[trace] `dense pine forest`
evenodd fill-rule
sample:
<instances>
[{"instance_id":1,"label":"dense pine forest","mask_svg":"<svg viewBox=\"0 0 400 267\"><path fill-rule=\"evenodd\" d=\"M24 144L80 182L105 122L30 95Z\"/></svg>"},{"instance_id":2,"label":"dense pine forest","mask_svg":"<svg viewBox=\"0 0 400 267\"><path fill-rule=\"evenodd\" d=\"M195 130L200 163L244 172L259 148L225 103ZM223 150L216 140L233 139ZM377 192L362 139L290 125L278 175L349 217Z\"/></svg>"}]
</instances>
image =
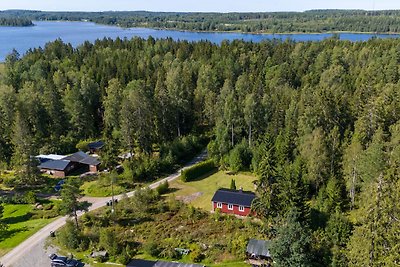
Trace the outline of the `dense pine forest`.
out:
<instances>
[{"instance_id":1,"label":"dense pine forest","mask_svg":"<svg viewBox=\"0 0 400 267\"><path fill-rule=\"evenodd\" d=\"M175 153L165 152L165 145L187 140L179 145L201 146L201 140L209 140L208 153L221 168L233 171L250 170L258 176L257 200L252 206L266 227L258 230L266 237L275 239L271 251L276 266L394 266L400 264L400 181L399 177L400 163L400 41L373 39L367 42L349 42L330 39L320 42L265 41L260 43L226 42L216 45L206 41L196 43L136 38L131 40L104 39L75 48L58 40L38 49L32 49L22 58L15 51L7 57L0 92L0 169L14 168L28 174L33 165L30 155L37 153L66 153L74 151L77 143L87 139L104 139L108 145L105 151L135 152L135 160L125 166L125 172L159 168L154 160L163 155L165 161L174 161ZM24 178L23 183L33 182L34 176Z\"/></svg>"},{"instance_id":2,"label":"dense pine forest","mask_svg":"<svg viewBox=\"0 0 400 267\"><path fill-rule=\"evenodd\" d=\"M0 14L0 26L33 26L33 22L30 20L25 18L7 17L2 17Z\"/></svg>"},{"instance_id":3,"label":"dense pine forest","mask_svg":"<svg viewBox=\"0 0 400 267\"><path fill-rule=\"evenodd\" d=\"M350 32L363 32L396 33L400 32L400 11L374 11L352 10L314 10L303 12L267 12L245 13L196 13L162 12L131 11L123 12L53 12L39 11L9 10L0 13L9 16L20 18L26 18L30 20L64 20L75 21L84 20L91 21L96 23L126 27L143 27L197 31L232 31L266 33L287 33L291 32L306 33L335 32L345 31Z\"/></svg>"}]
</instances>

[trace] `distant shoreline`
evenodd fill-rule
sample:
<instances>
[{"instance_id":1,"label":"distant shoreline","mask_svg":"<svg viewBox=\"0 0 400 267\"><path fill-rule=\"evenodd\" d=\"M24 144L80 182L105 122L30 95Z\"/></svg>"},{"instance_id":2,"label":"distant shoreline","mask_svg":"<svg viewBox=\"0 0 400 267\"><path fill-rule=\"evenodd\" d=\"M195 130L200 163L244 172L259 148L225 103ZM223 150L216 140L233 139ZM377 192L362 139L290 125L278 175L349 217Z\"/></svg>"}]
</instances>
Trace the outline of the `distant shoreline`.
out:
<instances>
[{"instance_id":1,"label":"distant shoreline","mask_svg":"<svg viewBox=\"0 0 400 267\"><path fill-rule=\"evenodd\" d=\"M105 24L87 20L33 20L33 25L21 26L9 26L12 27L31 27L36 26L34 22L54 22L87 23L91 23L104 26L117 27L123 29L130 29L141 28L157 30L163 30L183 32L200 33L234 33L238 34L261 35L313 35L332 34L330 35L339 34L354 34L387 35L399 35L400 37L400 32L373 32L351 31L337 31L315 32L255 32L231 31L209 30L189 30L176 28L158 27L148 27L144 26L126 27L115 24ZM0 25L0 27L9 27L4 25Z\"/></svg>"}]
</instances>

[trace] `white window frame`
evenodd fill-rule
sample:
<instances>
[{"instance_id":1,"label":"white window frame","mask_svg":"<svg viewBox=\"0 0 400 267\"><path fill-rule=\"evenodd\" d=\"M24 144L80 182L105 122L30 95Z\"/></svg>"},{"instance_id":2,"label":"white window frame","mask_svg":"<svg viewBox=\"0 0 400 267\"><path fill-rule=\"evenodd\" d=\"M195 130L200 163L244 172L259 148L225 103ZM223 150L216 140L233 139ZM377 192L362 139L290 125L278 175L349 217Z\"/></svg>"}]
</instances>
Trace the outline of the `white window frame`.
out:
<instances>
[{"instance_id":1,"label":"white window frame","mask_svg":"<svg viewBox=\"0 0 400 267\"><path fill-rule=\"evenodd\" d=\"M245 211L245 207L243 206L239 206L239 210L240 212L244 212Z\"/></svg>"},{"instance_id":2,"label":"white window frame","mask_svg":"<svg viewBox=\"0 0 400 267\"><path fill-rule=\"evenodd\" d=\"M233 210L233 204L228 204L228 210Z\"/></svg>"},{"instance_id":3,"label":"white window frame","mask_svg":"<svg viewBox=\"0 0 400 267\"><path fill-rule=\"evenodd\" d=\"M217 202L217 208L221 209L222 207L222 203L221 202Z\"/></svg>"}]
</instances>

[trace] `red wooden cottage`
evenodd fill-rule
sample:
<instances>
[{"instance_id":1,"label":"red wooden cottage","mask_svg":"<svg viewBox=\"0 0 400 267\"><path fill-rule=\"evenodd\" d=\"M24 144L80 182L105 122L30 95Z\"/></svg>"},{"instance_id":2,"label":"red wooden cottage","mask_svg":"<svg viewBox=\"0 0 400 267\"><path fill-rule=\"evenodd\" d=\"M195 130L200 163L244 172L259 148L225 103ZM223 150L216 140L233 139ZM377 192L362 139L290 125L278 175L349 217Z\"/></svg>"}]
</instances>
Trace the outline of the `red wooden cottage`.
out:
<instances>
[{"instance_id":1,"label":"red wooden cottage","mask_svg":"<svg viewBox=\"0 0 400 267\"><path fill-rule=\"evenodd\" d=\"M214 196L213 196L212 200L213 212L217 209L224 213L233 214L241 216L248 216L251 212L251 205L256 196L253 192L245 191L241 190L236 190L221 188L215 192Z\"/></svg>"}]
</instances>

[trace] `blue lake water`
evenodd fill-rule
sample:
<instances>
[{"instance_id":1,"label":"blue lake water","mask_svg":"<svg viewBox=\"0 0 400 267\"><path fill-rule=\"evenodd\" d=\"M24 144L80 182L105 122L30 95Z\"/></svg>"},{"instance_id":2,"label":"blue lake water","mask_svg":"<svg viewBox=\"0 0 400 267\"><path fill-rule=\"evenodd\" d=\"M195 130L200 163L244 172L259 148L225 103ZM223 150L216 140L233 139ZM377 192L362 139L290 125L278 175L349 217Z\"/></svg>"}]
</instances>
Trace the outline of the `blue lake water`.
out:
<instances>
[{"instance_id":1,"label":"blue lake water","mask_svg":"<svg viewBox=\"0 0 400 267\"><path fill-rule=\"evenodd\" d=\"M100 25L88 22L78 22L36 21L34 27L0 27L0 61L4 61L6 55L10 53L14 47L22 56L29 48L42 47L47 43L54 40L60 38L65 42L71 43L73 46L77 46L87 40L92 41L100 38L107 37L114 38L118 37L122 38L126 37L131 38L136 36L144 38L151 36L155 38L165 38L170 37L176 40L186 40L191 41L208 40L215 43L219 43L225 40L230 40L241 39L248 41L259 42L263 40L276 38L281 39L286 39L290 38L296 41L319 41L330 37L333 35L328 33L318 34L253 34L231 33L190 32L184 31L162 30L157 30L145 28L129 28L127 29L111 26ZM340 39L354 41L366 41L373 37L386 38L399 38L400 35L380 34L376 34L340 33Z\"/></svg>"}]
</instances>

